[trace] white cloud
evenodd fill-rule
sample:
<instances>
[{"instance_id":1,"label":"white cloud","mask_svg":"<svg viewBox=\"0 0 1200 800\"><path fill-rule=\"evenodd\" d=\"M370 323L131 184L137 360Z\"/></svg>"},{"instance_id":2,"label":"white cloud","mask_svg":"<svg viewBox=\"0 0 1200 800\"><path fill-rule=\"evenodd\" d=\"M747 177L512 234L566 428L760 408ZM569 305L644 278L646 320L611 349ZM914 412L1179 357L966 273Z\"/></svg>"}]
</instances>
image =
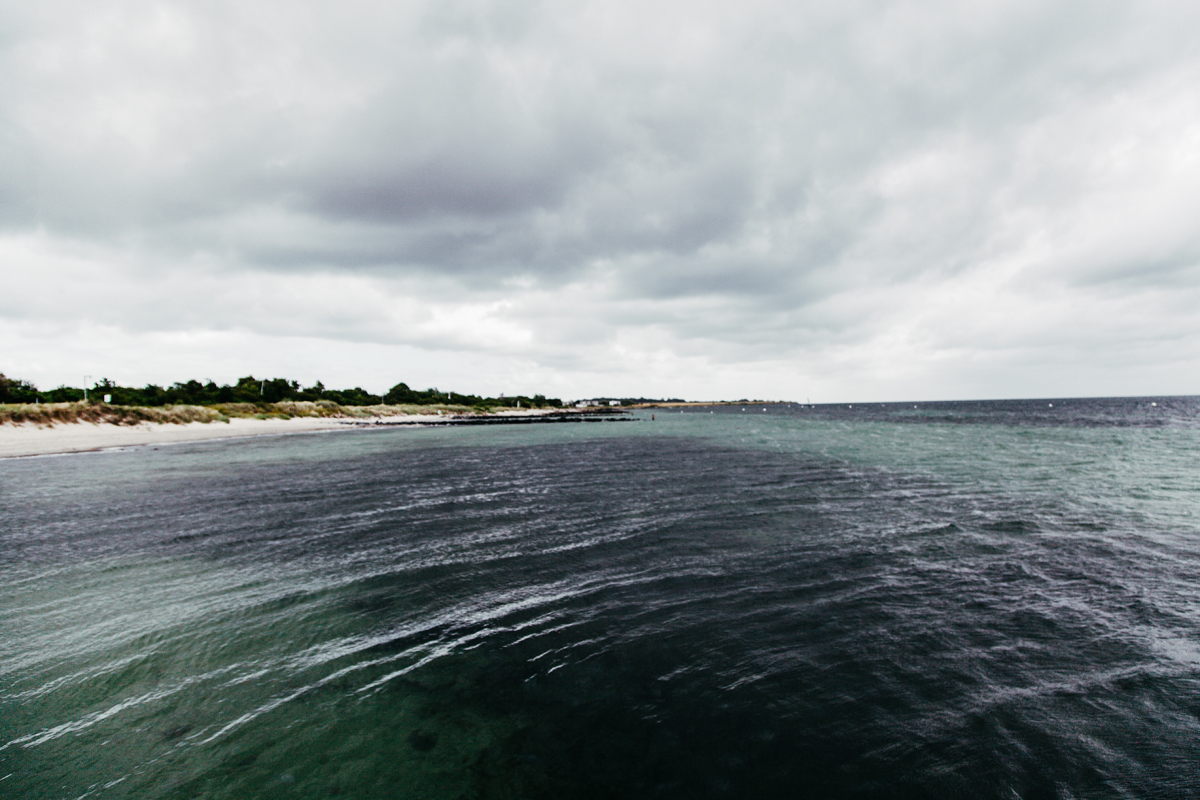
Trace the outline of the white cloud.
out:
<instances>
[{"instance_id":1,"label":"white cloud","mask_svg":"<svg viewBox=\"0 0 1200 800\"><path fill-rule=\"evenodd\" d=\"M1200 60L1191 41L1200 10L1172 3L664 3L295 3L202 3L141 1L17 6L2 11L0 51L0 322L22 340L0 369L51 383L74 380L82 359L145 365L130 381L185 379L226 359L262 373L329 376L353 363L374 390L420 375L463 391L524 391L861 399L1193 392L1200 342L1190 311L1200 287L1200 234L1193 218L1200 195ZM403 366L365 366L373 350L405 354ZM234 340L275 356L258 361L228 354ZM81 355L76 338L86 334L109 344Z\"/></svg>"}]
</instances>

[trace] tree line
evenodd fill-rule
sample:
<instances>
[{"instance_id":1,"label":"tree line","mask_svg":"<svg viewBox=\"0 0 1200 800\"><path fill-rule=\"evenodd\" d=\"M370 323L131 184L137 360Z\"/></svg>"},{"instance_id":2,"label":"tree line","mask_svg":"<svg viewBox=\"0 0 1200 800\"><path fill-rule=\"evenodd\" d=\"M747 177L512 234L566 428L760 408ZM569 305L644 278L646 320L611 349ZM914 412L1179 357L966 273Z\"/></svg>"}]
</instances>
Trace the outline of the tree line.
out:
<instances>
[{"instance_id":1,"label":"tree line","mask_svg":"<svg viewBox=\"0 0 1200 800\"><path fill-rule=\"evenodd\" d=\"M269 404L286 401L329 401L343 406L394 405L455 405L479 407L561 407L561 400L540 395L493 398L436 389L413 390L405 382L398 383L381 396L358 387L347 389L328 389L319 381L309 387L302 387L299 382L282 378L260 379L251 375L241 378L234 384L219 385L210 380L178 382L166 387L152 384L139 388L121 386L105 377L87 389L86 397L89 402L102 402L107 395L111 404L132 406L211 405L234 403ZM43 391L29 381L7 377L0 372L0 403L48 403L77 402L85 399L85 389L65 386Z\"/></svg>"}]
</instances>

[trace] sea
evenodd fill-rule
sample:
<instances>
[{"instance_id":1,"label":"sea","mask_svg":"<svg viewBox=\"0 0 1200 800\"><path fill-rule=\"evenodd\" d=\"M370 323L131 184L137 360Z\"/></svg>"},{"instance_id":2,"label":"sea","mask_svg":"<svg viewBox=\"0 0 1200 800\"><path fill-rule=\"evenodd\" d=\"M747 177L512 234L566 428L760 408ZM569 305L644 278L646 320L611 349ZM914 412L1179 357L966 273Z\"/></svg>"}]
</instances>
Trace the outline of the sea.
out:
<instances>
[{"instance_id":1,"label":"sea","mask_svg":"<svg viewBox=\"0 0 1200 800\"><path fill-rule=\"evenodd\" d=\"M472 428L387 428L201 442L0 461L0 798L504 798L1188 798L1200 795L1200 397L832 405L763 404L637 410L619 422Z\"/></svg>"}]
</instances>

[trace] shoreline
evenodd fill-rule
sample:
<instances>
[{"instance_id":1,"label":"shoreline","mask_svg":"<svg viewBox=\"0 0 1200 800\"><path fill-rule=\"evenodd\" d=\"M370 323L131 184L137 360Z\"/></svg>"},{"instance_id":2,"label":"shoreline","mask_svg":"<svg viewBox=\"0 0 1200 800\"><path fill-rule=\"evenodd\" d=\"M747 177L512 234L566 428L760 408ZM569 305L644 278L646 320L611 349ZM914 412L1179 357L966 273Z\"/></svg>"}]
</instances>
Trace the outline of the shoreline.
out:
<instances>
[{"instance_id":1,"label":"shoreline","mask_svg":"<svg viewBox=\"0 0 1200 800\"><path fill-rule=\"evenodd\" d=\"M0 459L93 452L114 448L211 440L334 430L351 428L333 419L308 418L272 419L235 418L226 423L218 422L160 423L146 422L135 425L84 422L62 423L44 427L33 423L0 424Z\"/></svg>"},{"instance_id":2,"label":"shoreline","mask_svg":"<svg viewBox=\"0 0 1200 800\"><path fill-rule=\"evenodd\" d=\"M255 418L232 418L226 421L175 423L144 422L134 425L123 425L82 421L42 425L34 423L0 423L0 459L94 452L115 448L273 435L382 428L535 422L533 418L554 416L558 418L537 421L563 421L564 414L579 415L579 421L589 417L599 418L595 413L581 414L576 410L554 409L513 409L477 416L421 414L358 418L336 417Z\"/></svg>"}]
</instances>

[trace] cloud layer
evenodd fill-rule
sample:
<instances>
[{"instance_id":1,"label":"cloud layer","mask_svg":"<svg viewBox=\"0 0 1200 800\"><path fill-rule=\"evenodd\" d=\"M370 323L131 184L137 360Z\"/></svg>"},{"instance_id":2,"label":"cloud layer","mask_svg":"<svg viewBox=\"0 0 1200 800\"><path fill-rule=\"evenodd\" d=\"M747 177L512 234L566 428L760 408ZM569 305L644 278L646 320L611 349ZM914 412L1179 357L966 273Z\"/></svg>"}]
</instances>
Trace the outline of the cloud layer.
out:
<instances>
[{"instance_id":1,"label":"cloud layer","mask_svg":"<svg viewBox=\"0 0 1200 800\"><path fill-rule=\"evenodd\" d=\"M1200 9L1170 2L750 3L624 3L49 3L0 11L0 270L0 325L17 345L0 369L52 384L97 370L125 380L173 380L209 370L228 380L240 370L322 377L354 363L364 385L435 381L467 391L537 391L854 399L1196 392L1200 350L1193 309L1200 307L1200 60Z\"/></svg>"}]
</instances>

